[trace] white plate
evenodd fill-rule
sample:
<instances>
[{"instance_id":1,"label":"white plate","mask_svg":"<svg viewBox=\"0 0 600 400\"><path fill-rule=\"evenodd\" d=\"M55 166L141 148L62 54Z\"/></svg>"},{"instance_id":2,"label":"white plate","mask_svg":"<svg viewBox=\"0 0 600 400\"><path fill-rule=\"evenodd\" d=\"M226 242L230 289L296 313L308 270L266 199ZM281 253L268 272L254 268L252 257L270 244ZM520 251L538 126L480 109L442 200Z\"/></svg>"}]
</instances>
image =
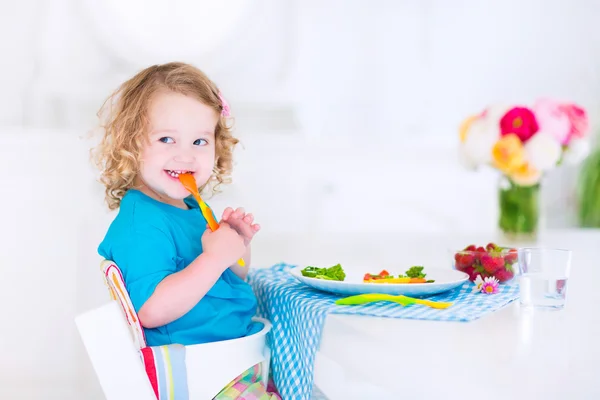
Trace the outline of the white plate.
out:
<instances>
[{"instance_id":1,"label":"white plate","mask_svg":"<svg viewBox=\"0 0 600 400\"><path fill-rule=\"evenodd\" d=\"M460 286L468 280L469 276L463 272L451 269L425 267L423 271L426 275L426 279L432 279L436 281L432 283L412 284L385 284L363 283L363 278L366 273L378 274L382 269L377 270L363 266L343 266L346 277L344 281L335 281L306 277L301 274L301 270L305 267L297 267L290 270L291 275L305 284L322 291L344 295L352 295L374 293L381 293L395 295L404 295L413 297L428 296L451 290ZM385 268L389 273L396 276L400 273L404 274L407 268L396 270Z\"/></svg>"}]
</instances>

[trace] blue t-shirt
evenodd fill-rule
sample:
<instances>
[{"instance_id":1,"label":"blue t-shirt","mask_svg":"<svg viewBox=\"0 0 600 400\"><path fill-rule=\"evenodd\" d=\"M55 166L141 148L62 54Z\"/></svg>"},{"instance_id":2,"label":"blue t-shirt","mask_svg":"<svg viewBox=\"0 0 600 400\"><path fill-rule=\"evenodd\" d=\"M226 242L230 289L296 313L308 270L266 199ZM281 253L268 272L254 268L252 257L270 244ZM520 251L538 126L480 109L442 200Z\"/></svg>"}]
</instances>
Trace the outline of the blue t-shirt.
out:
<instances>
[{"instance_id":1,"label":"blue t-shirt","mask_svg":"<svg viewBox=\"0 0 600 400\"><path fill-rule=\"evenodd\" d=\"M122 271L126 287L134 307L137 312L153 293L157 285L167 276L185 268L202 252L201 238L207 224L195 200L191 197L184 200L190 209L186 210L157 201L137 190L130 189L123 197L119 211L97 251L101 256L116 263ZM241 337L254 333L263 327L251 320L256 311L257 301L250 285L228 268L203 298L187 313L178 319L158 328L144 329L148 345L153 346L177 343L186 345L217 341Z\"/></svg>"}]
</instances>

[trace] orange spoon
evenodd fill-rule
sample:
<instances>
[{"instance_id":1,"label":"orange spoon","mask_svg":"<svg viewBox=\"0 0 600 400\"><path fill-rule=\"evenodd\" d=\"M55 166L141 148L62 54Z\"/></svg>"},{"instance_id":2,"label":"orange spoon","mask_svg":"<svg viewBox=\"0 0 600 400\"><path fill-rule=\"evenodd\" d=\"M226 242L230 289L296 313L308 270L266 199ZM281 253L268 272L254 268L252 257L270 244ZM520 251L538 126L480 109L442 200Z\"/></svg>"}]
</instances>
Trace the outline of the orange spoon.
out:
<instances>
[{"instance_id":1,"label":"orange spoon","mask_svg":"<svg viewBox=\"0 0 600 400\"><path fill-rule=\"evenodd\" d=\"M210 229L213 231L217 230L219 226L218 222L214 218L213 214L207 204L203 200L200 195L198 189L195 179L192 174L187 173L185 174L179 174L179 181L183 184L184 188L190 192L194 196L198 203L200 207L202 214L207 221ZM245 264L244 260L241 257L238 261L238 264L243 267Z\"/></svg>"}]
</instances>

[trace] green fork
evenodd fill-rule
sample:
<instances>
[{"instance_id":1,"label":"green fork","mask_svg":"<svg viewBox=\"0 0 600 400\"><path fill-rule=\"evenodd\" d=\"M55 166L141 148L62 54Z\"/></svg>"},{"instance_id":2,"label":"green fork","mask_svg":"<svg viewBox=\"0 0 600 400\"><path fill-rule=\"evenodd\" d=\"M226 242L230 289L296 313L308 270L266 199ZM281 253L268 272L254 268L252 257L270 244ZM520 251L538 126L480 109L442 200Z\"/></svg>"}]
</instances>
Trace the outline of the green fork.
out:
<instances>
[{"instance_id":1,"label":"green fork","mask_svg":"<svg viewBox=\"0 0 600 400\"><path fill-rule=\"evenodd\" d=\"M375 294L362 294L339 299L334 303L338 305L357 305L381 301L385 301L394 302L406 306L414 304L419 304L431 307L437 309L446 309L454 304L451 302L438 302L427 300L418 299L401 295Z\"/></svg>"}]
</instances>

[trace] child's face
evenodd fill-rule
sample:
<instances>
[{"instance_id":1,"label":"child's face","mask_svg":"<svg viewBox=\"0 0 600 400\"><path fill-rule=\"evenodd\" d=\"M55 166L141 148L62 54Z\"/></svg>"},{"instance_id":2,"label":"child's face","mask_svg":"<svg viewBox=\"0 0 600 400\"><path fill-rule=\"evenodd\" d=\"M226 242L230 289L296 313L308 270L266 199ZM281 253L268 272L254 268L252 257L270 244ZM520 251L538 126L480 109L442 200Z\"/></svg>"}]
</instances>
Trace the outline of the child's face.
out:
<instances>
[{"instance_id":1,"label":"child's face","mask_svg":"<svg viewBox=\"0 0 600 400\"><path fill-rule=\"evenodd\" d=\"M144 144L142 151L142 160L140 174L142 190L164 202L176 205L182 205L182 199L190 195L177 178L179 172L192 171L197 183L200 187L208 181L212 173L215 161L215 130L219 116L214 110L194 98L177 93L164 91L158 93L153 97L149 111L149 143Z\"/></svg>"}]
</instances>

